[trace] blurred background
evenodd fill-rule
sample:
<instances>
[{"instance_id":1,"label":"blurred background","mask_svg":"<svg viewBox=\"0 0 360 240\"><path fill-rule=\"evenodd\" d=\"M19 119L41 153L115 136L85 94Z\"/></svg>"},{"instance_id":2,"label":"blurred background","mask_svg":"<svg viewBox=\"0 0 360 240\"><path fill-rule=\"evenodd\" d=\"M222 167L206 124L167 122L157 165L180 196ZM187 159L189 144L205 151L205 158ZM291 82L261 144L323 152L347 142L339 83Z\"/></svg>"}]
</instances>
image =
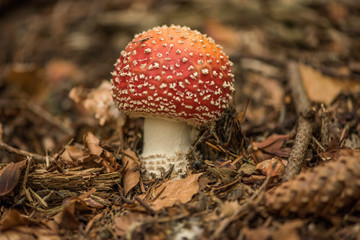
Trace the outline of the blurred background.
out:
<instances>
[{"instance_id":1,"label":"blurred background","mask_svg":"<svg viewBox=\"0 0 360 240\"><path fill-rule=\"evenodd\" d=\"M84 108L74 103L68 96L72 88L80 85L85 89L96 88L105 80L109 80L116 59L135 34L158 25L169 24L186 25L210 36L221 45L234 63L234 71L237 89L234 106L241 109L247 99L250 99L243 127L250 135L274 130L280 132L292 128L296 120L293 108L287 107L291 102L286 82L285 64L291 59L301 62L304 66L301 70L308 78L307 84L311 87L315 76L324 80L317 89L313 97L320 97L319 101L329 104L333 101L340 91L350 87L341 85L344 79L351 79L358 86L360 75L360 2L356 0L221 0L108 0L96 1L82 0L74 1L62 0L54 1L34 0L30 1L14 0L0 0L0 121L3 141L22 149L42 154L51 149L56 150L62 147L68 140L70 136L75 136L79 142L84 131L89 129L100 134L104 138L108 138L114 131L98 127L98 123L92 115L87 114ZM329 84L334 87L323 89ZM331 90L336 92L329 97Z\"/></svg>"}]
</instances>

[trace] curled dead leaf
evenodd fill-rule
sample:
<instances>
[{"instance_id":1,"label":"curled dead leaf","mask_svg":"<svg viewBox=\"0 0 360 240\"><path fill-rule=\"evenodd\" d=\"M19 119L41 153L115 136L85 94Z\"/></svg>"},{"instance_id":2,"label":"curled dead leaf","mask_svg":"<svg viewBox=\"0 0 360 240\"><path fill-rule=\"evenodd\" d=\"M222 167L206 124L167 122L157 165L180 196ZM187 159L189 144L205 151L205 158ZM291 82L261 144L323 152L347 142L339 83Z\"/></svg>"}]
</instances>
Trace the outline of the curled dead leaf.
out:
<instances>
[{"instance_id":1,"label":"curled dead leaf","mask_svg":"<svg viewBox=\"0 0 360 240\"><path fill-rule=\"evenodd\" d=\"M198 179L203 173L199 173L197 174L193 174L183 179L172 179L165 182L161 185L155 189L155 193L156 199L153 201L149 201L150 206L155 210L160 210L166 207L170 207L178 203L184 203L189 202L192 198L199 190L199 186Z\"/></svg>"},{"instance_id":2,"label":"curled dead leaf","mask_svg":"<svg viewBox=\"0 0 360 240\"><path fill-rule=\"evenodd\" d=\"M281 160L281 159L274 157L274 158L263 161L256 165L256 170L260 171L262 174L267 176L270 174L271 174L271 178L275 178L278 179L282 178L283 175L285 171L285 166Z\"/></svg>"},{"instance_id":3,"label":"curled dead leaf","mask_svg":"<svg viewBox=\"0 0 360 240\"><path fill-rule=\"evenodd\" d=\"M144 214L134 212L130 212L130 213L120 216L115 217L114 221L115 223L115 234L119 236L125 236L126 234L131 228L135 224L139 223L146 220L153 218L149 216Z\"/></svg>"},{"instance_id":4,"label":"curled dead leaf","mask_svg":"<svg viewBox=\"0 0 360 240\"><path fill-rule=\"evenodd\" d=\"M321 72L316 70L311 67L301 64L300 63L299 68L301 73L304 86L308 96L311 101L322 102L328 105L343 91L351 91L355 92L360 90L360 86L359 81L352 80L346 79L347 80L341 79L336 79L336 78L323 75Z\"/></svg>"},{"instance_id":5,"label":"curled dead leaf","mask_svg":"<svg viewBox=\"0 0 360 240\"><path fill-rule=\"evenodd\" d=\"M60 212L55 215L54 218L55 221L60 227L68 229L76 229L78 228L80 223L79 222L77 214L79 212L86 212L91 211L91 208L87 205L85 201L79 197L75 197L73 198L68 200L63 206Z\"/></svg>"},{"instance_id":6,"label":"curled dead leaf","mask_svg":"<svg viewBox=\"0 0 360 240\"><path fill-rule=\"evenodd\" d=\"M99 87L95 89L89 91L80 86L74 88L70 91L69 96L73 101L81 106L90 113L95 114L95 118L99 120L99 124L102 126L107 122L118 118L122 115L115 106L112 98L110 89L112 84L108 81L103 81Z\"/></svg>"},{"instance_id":7,"label":"curled dead leaf","mask_svg":"<svg viewBox=\"0 0 360 240\"><path fill-rule=\"evenodd\" d=\"M13 228L13 227L22 226L27 226L34 221L32 220L28 217L21 214L20 213L20 212L14 209L9 209L8 211L0 222L1 230L2 231Z\"/></svg>"},{"instance_id":8,"label":"curled dead leaf","mask_svg":"<svg viewBox=\"0 0 360 240\"><path fill-rule=\"evenodd\" d=\"M83 137L85 149L82 149L76 146L67 146L61 156L62 161L68 166L71 167L84 166L82 167L89 168L104 167L105 172L115 172L118 168L118 164L113 154L108 151L101 146L100 145L100 141L95 135L88 131Z\"/></svg>"},{"instance_id":9,"label":"curled dead leaf","mask_svg":"<svg viewBox=\"0 0 360 240\"><path fill-rule=\"evenodd\" d=\"M289 153L283 149L281 149L285 141L286 140L294 136L290 135L282 135L274 134L265 139L264 141L260 142L254 142L252 143L254 154L254 155L259 162L264 160L272 156L287 157Z\"/></svg>"},{"instance_id":10,"label":"curled dead leaf","mask_svg":"<svg viewBox=\"0 0 360 240\"><path fill-rule=\"evenodd\" d=\"M123 163L125 167L125 172L123 181L124 183L124 195L126 196L129 191L138 184L140 177L140 163L136 155L132 150L128 148L124 151L124 155L122 159Z\"/></svg>"},{"instance_id":11,"label":"curled dead leaf","mask_svg":"<svg viewBox=\"0 0 360 240\"><path fill-rule=\"evenodd\" d=\"M84 146L87 147L91 155L92 154L98 156L102 158L101 164L105 167L107 173L108 172L112 172L116 170L118 166L118 165L115 158L112 153L111 153L102 147L100 145L100 141L95 135L90 132L88 132L83 136Z\"/></svg>"},{"instance_id":12,"label":"curled dead leaf","mask_svg":"<svg viewBox=\"0 0 360 240\"><path fill-rule=\"evenodd\" d=\"M0 171L0 196L2 196L6 195L12 191L18 183L20 176L21 171L25 168L27 160L24 160L20 162L14 163L13 161Z\"/></svg>"}]
</instances>

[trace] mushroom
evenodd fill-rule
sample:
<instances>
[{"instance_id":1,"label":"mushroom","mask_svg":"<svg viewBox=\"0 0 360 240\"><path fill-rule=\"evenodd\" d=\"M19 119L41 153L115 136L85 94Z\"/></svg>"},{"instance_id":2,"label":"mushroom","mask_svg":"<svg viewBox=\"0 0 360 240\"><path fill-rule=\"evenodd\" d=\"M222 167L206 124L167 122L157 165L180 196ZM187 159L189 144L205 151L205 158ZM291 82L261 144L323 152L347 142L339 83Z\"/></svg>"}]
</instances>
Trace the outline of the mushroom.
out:
<instances>
[{"instance_id":1,"label":"mushroom","mask_svg":"<svg viewBox=\"0 0 360 240\"><path fill-rule=\"evenodd\" d=\"M114 102L118 109L132 117L144 117L144 135L143 150L140 158L146 179L152 176L159 177L174 166L173 177L179 177L186 173L187 155L193 143L191 136L192 128L207 124L211 124L220 117L232 98L234 76L231 71L232 64L220 46L215 44L213 39L187 27L173 26L157 27L136 35L134 39L128 44L121 54L115 65L115 69L112 73L112 91Z\"/></svg>"}]
</instances>

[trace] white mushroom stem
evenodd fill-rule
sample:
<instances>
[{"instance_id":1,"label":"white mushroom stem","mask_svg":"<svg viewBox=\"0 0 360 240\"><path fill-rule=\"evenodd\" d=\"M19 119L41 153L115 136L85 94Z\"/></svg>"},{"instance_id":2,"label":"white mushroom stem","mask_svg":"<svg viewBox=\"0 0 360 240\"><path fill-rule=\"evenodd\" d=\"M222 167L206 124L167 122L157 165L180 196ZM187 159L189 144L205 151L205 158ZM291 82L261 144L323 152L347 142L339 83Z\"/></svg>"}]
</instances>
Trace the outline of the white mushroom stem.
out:
<instances>
[{"instance_id":1,"label":"white mushroom stem","mask_svg":"<svg viewBox=\"0 0 360 240\"><path fill-rule=\"evenodd\" d=\"M140 158L142 162L143 168L145 170L145 177L150 178L153 174L157 177L161 176L170 169L173 164L174 166L173 174L176 178L186 173L187 159L187 154L192 146L191 133L192 127L184 122L169 121L161 119L145 118L144 125L144 129L143 152Z\"/></svg>"}]
</instances>

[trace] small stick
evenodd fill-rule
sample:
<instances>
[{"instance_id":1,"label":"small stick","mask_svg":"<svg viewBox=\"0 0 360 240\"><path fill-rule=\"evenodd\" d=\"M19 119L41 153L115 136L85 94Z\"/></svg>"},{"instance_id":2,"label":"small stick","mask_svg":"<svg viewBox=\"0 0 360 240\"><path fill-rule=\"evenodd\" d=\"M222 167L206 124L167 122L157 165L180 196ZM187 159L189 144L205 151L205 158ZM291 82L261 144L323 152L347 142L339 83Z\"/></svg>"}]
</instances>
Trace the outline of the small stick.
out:
<instances>
[{"instance_id":1,"label":"small stick","mask_svg":"<svg viewBox=\"0 0 360 240\"><path fill-rule=\"evenodd\" d=\"M287 181L299 173L303 164L304 158L312 135L314 114L313 110L311 109L311 105L303 85L301 75L299 71L298 66L296 62L291 61L287 66L288 75L289 83L291 90L292 95L298 117L298 122L297 133L295 139L295 141L288 159L288 164L286 167L284 176L283 181Z\"/></svg>"},{"instance_id":2,"label":"small stick","mask_svg":"<svg viewBox=\"0 0 360 240\"><path fill-rule=\"evenodd\" d=\"M38 162L43 163L47 161L45 160L49 157L52 162L53 158L49 156L43 156L35 153L27 152L27 151L15 148L3 142L0 142L0 150L2 150L24 157L29 157L33 159Z\"/></svg>"},{"instance_id":3,"label":"small stick","mask_svg":"<svg viewBox=\"0 0 360 240\"><path fill-rule=\"evenodd\" d=\"M135 200L139 202L141 206L142 205L153 217L156 213L156 211L152 208L139 197L137 196L136 195Z\"/></svg>"}]
</instances>

